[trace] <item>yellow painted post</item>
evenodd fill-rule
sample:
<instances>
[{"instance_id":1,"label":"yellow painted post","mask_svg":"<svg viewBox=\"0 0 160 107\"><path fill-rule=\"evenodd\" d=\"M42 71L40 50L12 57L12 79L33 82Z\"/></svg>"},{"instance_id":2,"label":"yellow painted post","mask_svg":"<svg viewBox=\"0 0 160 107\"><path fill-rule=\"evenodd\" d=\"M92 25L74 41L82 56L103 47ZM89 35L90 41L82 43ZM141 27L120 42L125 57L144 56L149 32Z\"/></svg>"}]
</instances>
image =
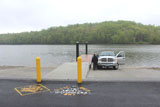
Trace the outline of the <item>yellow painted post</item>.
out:
<instances>
[{"instance_id":1,"label":"yellow painted post","mask_svg":"<svg viewBox=\"0 0 160 107\"><path fill-rule=\"evenodd\" d=\"M82 83L82 61L81 57L78 57L77 60L77 83Z\"/></svg>"},{"instance_id":2,"label":"yellow painted post","mask_svg":"<svg viewBox=\"0 0 160 107\"><path fill-rule=\"evenodd\" d=\"M40 83L41 81L41 74L40 61L40 57L36 57L36 65L37 77L37 82Z\"/></svg>"}]
</instances>

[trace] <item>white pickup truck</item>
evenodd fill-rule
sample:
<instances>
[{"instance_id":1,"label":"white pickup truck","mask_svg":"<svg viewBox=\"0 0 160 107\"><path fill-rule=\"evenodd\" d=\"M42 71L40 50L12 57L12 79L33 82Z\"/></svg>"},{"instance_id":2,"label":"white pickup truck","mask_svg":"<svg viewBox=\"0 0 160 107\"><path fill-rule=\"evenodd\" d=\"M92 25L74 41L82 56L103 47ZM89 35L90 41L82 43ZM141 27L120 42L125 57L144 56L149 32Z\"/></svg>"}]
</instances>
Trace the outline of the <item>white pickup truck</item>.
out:
<instances>
[{"instance_id":1,"label":"white pickup truck","mask_svg":"<svg viewBox=\"0 0 160 107\"><path fill-rule=\"evenodd\" d=\"M124 51L120 51L116 56L114 52L115 51L104 51L100 53L99 52L98 59L97 68L100 69L98 68L108 67L106 68L111 67L113 67L116 71L119 67L119 65L121 65L125 64L125 55Z\"/></svg>"}]
</instances>

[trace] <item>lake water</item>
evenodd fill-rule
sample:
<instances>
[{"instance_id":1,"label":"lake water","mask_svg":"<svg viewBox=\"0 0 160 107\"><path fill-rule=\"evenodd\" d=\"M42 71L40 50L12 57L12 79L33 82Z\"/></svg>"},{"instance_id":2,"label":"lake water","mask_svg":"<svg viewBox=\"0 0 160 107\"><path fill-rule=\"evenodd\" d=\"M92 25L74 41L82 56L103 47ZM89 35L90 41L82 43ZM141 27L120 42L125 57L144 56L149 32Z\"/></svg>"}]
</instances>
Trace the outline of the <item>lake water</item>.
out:
<instances>
[{"instance_id":1,"label":"lake water","mask_svg":"<svg viewBox=\"0 0 160 107\"><path fill-rule=\"evenodd\" d=\"M35 60L37 56L41 58L41 66L47 66L45 67L52 66L56 66L66 62L71 62L76 60L76 46L74 45L0 45L0 66L35 66ZM126 55L126 65L129 66L133 66L152 67L160 67L160 45L88 45L88 51L89 54L98 53L101 51L108 50L114 51L117 53L120 51L125 51ZM85 45L80 45L80 54L85 54Z\"/></svg>"}]
</instances>

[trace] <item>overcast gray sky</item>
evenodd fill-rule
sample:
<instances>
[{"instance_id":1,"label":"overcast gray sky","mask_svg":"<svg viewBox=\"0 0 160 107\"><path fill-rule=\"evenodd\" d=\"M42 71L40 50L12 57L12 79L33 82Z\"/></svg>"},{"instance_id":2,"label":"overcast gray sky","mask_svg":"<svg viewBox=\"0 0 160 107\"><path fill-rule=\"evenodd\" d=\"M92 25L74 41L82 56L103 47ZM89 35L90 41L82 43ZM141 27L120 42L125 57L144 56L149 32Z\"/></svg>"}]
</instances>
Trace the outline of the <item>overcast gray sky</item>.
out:
<instances>
[{"instance_id":1,"label":"overcast gray sky","mask_svg":"<svg viewBox=\"0 0 160 107\"><path fill-rule=\"evenodd\" d=\"M69 24L83 23L90 22L114 21L119 20L128 20L138 22L145 24L160 25L160 0L0 0L0 33L10 33L14 32L33 31L37 30L46 29L53 26L65 26Z\"/></svg>"}]
</instances>

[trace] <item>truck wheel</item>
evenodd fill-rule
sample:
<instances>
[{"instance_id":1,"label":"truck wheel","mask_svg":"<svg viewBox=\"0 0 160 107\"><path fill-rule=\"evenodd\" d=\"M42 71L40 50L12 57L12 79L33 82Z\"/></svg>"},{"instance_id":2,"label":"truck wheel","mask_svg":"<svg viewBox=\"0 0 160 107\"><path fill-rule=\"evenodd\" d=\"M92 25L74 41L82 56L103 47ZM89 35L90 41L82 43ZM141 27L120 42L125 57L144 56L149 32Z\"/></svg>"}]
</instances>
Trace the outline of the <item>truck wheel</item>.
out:
<instances>
[{"instance_id":1,"label":"truck wheel","mask_svg":"<svg viewBox=\"0 0 160 107\"><path fill-rule=\"evenodd\" d=\"M119 64L116 64L118 65L112 67L116 70L118 70L119 66Z\"/></svg>"}]
</instances>

